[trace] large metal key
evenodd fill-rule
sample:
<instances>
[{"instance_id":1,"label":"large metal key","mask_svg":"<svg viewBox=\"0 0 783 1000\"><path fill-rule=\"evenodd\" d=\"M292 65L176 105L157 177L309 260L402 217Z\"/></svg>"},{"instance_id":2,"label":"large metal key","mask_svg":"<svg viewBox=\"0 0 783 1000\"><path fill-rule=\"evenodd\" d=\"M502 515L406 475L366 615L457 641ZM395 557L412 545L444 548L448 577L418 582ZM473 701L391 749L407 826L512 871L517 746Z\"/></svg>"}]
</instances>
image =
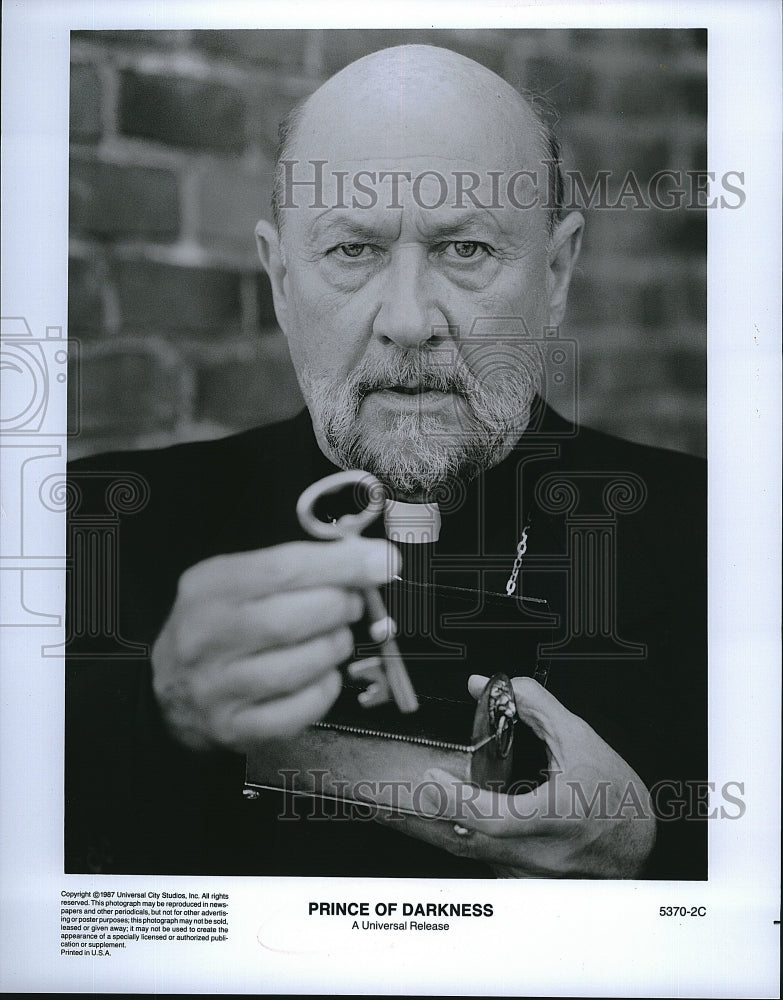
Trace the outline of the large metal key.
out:
<instances>
[{"instance_id":1,"label":"large metal key","mask_svg":"<svg viewBox=\"0 0 783 1000\"><path fill-rule=\"evenodd\" d=\"M302 527L314 538L331 540L358 535L378 517L384 507L385 493L380 482L373 476L359 470L348 470L327 477L313 484L302 493L297 503L297 516ZM359 702L367 707L384 703L393 698L402 713L411 713L418 709L419 703L395 639L395 622L389 617L379 590L367 587L363 592L370 623L369 631L372 640L380 645L380 656L357 660L348 667L352 677L369 682L368 688L359 695ZM315 505L321 498L347 487L361 485L366 489L369 499L367 506L356 514L347 514L330 522L321 520L314 514Z\"/></svg>"}]
</instances>

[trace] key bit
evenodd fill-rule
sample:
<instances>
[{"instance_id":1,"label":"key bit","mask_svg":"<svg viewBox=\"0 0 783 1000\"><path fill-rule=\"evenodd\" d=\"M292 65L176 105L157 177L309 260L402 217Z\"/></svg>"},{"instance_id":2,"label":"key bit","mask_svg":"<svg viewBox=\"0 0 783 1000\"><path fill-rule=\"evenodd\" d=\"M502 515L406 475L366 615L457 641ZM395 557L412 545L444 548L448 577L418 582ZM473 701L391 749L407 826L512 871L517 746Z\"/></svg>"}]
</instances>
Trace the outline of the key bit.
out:
<instances>
[{"instance_id":1,"label":"key bit","mask_svg":"<svg viewBox=\"0 0 783 1000\"><path fill-rule=\"evenodd\" d=\"M358 700L363 707L372 707L386 703L392 698L392 694L383 665L381 657L367 657L350 663L347 669L349 676L353 679L361 681L367 684L367 688L358 695Z\"/></svg>"}]
</instances>

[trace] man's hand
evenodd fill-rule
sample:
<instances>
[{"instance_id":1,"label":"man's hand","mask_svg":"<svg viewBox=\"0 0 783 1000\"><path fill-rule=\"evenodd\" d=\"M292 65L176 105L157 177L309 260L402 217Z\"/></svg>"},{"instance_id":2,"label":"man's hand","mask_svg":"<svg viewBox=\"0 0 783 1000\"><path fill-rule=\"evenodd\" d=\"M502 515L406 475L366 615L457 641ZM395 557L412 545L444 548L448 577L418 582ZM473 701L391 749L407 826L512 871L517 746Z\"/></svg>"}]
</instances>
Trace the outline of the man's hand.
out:
<instances>
[{"instance_id":1,"label":"man's hand","mask_svg":"<svg viewBox=\"0 0 783 1000\"><path fill-rule=\"evenodd\" d=\"M500 877L567 877L628 878L639 874L655 842L655 823L648 791L636 773L586 724L531 678L516 678L512 680L519 717L546 743L549 759L549 779L533 790L514 795L499 794L461 783L442 770L429 771L424 778L441 788L427 788L425 796L436 818L386 817L399 830L456 854L488 863ZM479 697L488 678L473 676L468 684L473 697Z\"/></svg>"},{"instance_id":2,"label":"man's hand","mask_svg":"<svg viewBox=\"0 0 783 1000\"><path fill-rule=\"evenodd\" d=\"M153 689L174 738L194 749L224 748L240 752L267 740L291 737L324 715L339 695L341 680L337 667L353 654L354 642L349 625L361 618L365 606L359 590L389 581L399 570L399 552L385 541L354 539L336 542L291 543L246 553L211 558L186 570L181 576L175 603L152 651Z\"/></svg>"}]
</instances>

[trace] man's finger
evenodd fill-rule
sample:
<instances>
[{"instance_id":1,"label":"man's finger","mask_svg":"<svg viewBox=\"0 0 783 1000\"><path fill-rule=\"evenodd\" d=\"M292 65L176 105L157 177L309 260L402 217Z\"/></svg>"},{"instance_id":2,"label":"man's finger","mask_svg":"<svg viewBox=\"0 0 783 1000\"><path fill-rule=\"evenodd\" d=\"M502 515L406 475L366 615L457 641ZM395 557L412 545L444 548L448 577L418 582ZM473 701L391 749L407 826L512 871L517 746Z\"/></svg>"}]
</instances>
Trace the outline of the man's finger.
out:
<instances>
[{"instance_id":1,"label":"man's finger","mask_svg":"<svg viewBox=\"0 0 783 1000\"><path fill-rule=\"evenodd\" d=\"M475 674L468 677L468 689L471 696L477 700L480 698L490 678L482 675Z\"/></svg>"},{"instance_id":2,"label":"man's finger","mask_svg":"<svg viewBox=\"0 0 783 1000\"><path fill-rule=\"evenodd\" d=\"M431 818L459 823L471 832L479 832L494 838L516 838L530 836L553 835L562 829L555 802L551 801L551 785L545 783L532 790L513 795L507 795L478 787L460 780L440 769L431 769L424 775L420 800L422 808Z\"/></svg>"},{"instance_id":3,"label":"man's finger","mask_svg":"<svg viewBox=\"0 0 783 1000\"><path fill-rule=\"evenodd\" d=\"M424 842L457 856L485 861L491 861L492 846L483 835L461 836L455 833L453 822L435 820L407 814L391 818L385 811L377 815L377 821L400 833Z\"/></svg>"},{"instance_id":4,"label":"man's finger","mask_svg":"<svg viewBox=\"0 0 783 1000\"><path fill-rule=\"evenodd\" d=\"M485 863L500 871L521 877L551 874L551 869L547 862L551 855L555 841L533 836L523 839L518 835L514 838L488 835L477 829L458 822L410 815L394 815L382 809L376 816L377 821L400 833L424 842L457 856Z\"/></svg>"},{"instance_id":5,"label":"man's finger","mask_svg":"<svg viewBox=\"0 0 783 1000\"><path fill-rule=\"evenodd\" d=\"M556 764L563 766L563 744L569 732L579 720L576 716L563 706L561 702L531 677L513 677L511 681L515 697L517 711L521 720L531 727L536 736L547 744Z\"/></svg>"},{"instance_id":6,"label":"man's finger","mask_svg":"<svg viewBox=\"0 0 783 1000\"><path fill-rule=\"evenodd\" d=\"M547 744L553 766L561 768L565 767L568 747L572 751L570 756L573 757L574 741L578 730L579 737L583 737L584 723L532 677L513 677L511 682L519 718L532 729L536 736ZM471 675L468 680L468 692L478 700L481 696L489 679L482 675Z\"/></svg>"},{"instance_id":7,"label":"man's finger","mask_svg":"<svg viewBox=\"0 0 783 1000\"><path fill-rule=\"evenodd\" d=\"M239 752L244 752L268 740L293 738L309 725L322 719L339 695L342 688L342 679L339 672L332 670L313 684L286 697L256 705L242 707L234 711L221 727L222 745Z\"/></svg>"},{"instance_id":8,"label":"man's finger","mask_svg":"<svg viewBox=\"0 0 783 1000\"><path fill-rule=\"evenodd\" d=\"M312 683L323 674L333 670L352 656L354 648L353 635L347 627L342 627L296 645L237 660L218 670L210 671L209 678L203 682L205 699L214 700L253 703L260 703L285 696Z\"/></svg>"},{"instance_id":9,"label":"man's finger","mask_svg":"<svg viewBox=\"0 0 783 1000\"><path fill-rule=\"evenodd\" d=\"M332 542L293 542L254 551L213 557L189 568L180 576L179 597L182 601L201 600L205 594L233 595L240 600L248 600L282 592L322 586L345 586L355 588L375 586L388 582L400 572L401 560L397 547L383 540L356 538Z\"/></svg>"},{"instance_id":10,"label":"man's finger","mask_svg":"<svg viewBox=\"0 0 783 1000\"><path fill-rule=\"evenodd\" d=\"M237 650L241 649L250 654L259 653L272 649L288 647L360 620L365 610L364 600L360 592L337 587L320 587L312 589L277 594L238 605L230 610L222 627L221 644Z\"/></svg>"}]
</instances>

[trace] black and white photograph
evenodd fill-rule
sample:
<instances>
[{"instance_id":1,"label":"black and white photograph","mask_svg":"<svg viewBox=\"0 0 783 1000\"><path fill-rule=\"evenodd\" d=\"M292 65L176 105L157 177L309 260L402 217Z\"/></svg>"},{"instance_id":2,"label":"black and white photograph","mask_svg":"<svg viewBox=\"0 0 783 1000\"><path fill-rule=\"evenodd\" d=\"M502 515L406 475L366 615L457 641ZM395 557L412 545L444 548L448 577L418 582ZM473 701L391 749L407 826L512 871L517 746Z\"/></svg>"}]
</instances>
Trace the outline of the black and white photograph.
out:
<instances>
[{"instance_id":1,"label":"black and white photograph","mask_svg":"<svg viewBox=\"0 0 783 1000\"><path fill-rule=\"evenodd\" d=\"M115 873L705 879L706 875L706 469L704 449L706 349L706 31L262 31L178 33L74 33L72 41L71 316L83 323L78 448L121 446L71 465L71 574L66 701L66 871ZM740 177L726 175L716 196L737 209L745 198ZM560 134L574 160L593 172L564 165ZM126 450L148 434L159 447Z\"/></svg>"},{"instance_id":2,"label":"black and white photograph","mask_svg":"<svg viewBox=\"0 0 783 1000\"><path fill-rule=\"evenodd\" d=\"M52 314L3 289L3 359L3 629L4 649L37 660L52 731L37 743L54 796L32 845L48 859L30 882L47 882L46 972L16 969L12 983L90 991L307 992L332 982L318 963L339 962L333 991L574 995L772 996L779 918L774 894L756 896L758 960L752 975L735 966L734 886L780 881L774 800L757 806L760 782L779 788L779 641L769 629L780 584L771 561L779 447L778 245L747 247L773 303L727 281L741 231L780 202L779 151L763 145L781 102L744 122L757 157L717 118L738 76L719 64L732 16L671 18L661 7L638 19L616 4L615 19L509 6L506 17L413 18L205 16L200 6L131 18L110 5L57 22L67 87L52 115L59 115ZM533 978L481 972L497 941L512 956L520 932L538 947L556 919L581 956L586 981L550 941ZM3 802L18 785L24 743L13 735ZM749 31L775 19L760 2L749 6ZM5 711L32 694L10 681ZM718 968L707 975L695 958L712 948ZM612 939L632 941L612 971ZM741 439L751 408L767 422ZM688 972L671 958L687 935ZM779 78L779 54L758 74Z\"/></svg>"}]
</instances>

